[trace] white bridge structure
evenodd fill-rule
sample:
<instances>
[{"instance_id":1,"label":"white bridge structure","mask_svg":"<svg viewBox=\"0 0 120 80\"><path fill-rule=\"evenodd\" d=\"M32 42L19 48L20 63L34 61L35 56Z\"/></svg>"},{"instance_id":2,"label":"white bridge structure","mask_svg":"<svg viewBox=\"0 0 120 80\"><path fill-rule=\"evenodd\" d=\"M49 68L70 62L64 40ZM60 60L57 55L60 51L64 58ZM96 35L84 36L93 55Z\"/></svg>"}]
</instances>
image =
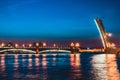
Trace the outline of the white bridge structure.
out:
<instances>
[{"instance_id":1,"label":"white bridge structure","mask_svg":"<svg viewBox=\"0 0 120 80\"><path fill-rule=\"evenodd\" d=\"M120 48L114 48L111 44L109 40L108 36L103 25L102 20L101 21L98 17L96 20L95 18L95 22L97 27L100 34L100 35L104 49L106 54L120 54Z\"/></svg>"}]
</instances>

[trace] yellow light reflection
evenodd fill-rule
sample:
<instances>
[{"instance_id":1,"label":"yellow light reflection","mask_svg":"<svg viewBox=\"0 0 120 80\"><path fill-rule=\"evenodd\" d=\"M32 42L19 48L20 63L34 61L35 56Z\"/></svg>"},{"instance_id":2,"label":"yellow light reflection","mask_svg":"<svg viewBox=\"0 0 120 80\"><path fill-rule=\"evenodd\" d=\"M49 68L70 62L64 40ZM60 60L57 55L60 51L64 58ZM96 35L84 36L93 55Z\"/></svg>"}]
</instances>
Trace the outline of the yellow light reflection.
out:
<instances>
[{"instance_id":1,"label":"yellow light reflection","mask_svg":"<svg viewBox=\"0 0 120 80\"><path fill-rule=\"evenodd\" d=\"M118 69L117 69L116 56L115 54L106 54L106 58L107 72L107 76L108 80L120 80L120 75Z\"/></svg>"},{"instance_id":2,"label":"yellow light reflection","mask_svg":"<svg viewBox=\"0 0 120 80\"><path fill-rule=\"evenodd\" d=\"M40 64L40 63L38 56L36 59L35 57L35 65L37 68Z\"/></svg>"},{"instance_id":3,"label":"yellow light reflection","mask_svg":"<svg viewBox=\"0 0 120 80\"><path fill-rule=\"evenodd\" d=\"M47 46L46 42L43 42L43 47L46 47Z\"/></svg>"},{"instance_id":4,"label":"yellow light reflection","mask_svg":"<svg viewBox=\"0 0 120 80\"><path fill-rule=\"evenodd\" d=\"M35 54L35 57L39 57L41 55L39 54Z\"/></svg>"},{"instance_id":5,"label":"yellow light reflection","mask_svg":"<svg viewBox=\"0 0 120 80\"><path fill-rule=\"evenodd\" d=\"M72 67L79 67L80 65L80 54L70 54L70 63Z\"/></svg>"},{"instance_id":6,"label":"yellow light reflection","mask_svg":"<svg viewBox=\"0 0 120 80\"><path fill-rule=\"evenodd\" d=\"M15 68L13 69L17 70L18 68L18 55L15 55L14 58L14 66Z\"/></svg>"},{"instance_id":7,"label":"yellow light reflection","mask_svg":"<svg viewBox=\"0 0 120 80\"><path fill-rule=\"evenodd\" d=\"M29 56L28 63L28 68L31 69L32 67L32 57L31 59L32 55L32 54L27 55Z\"/></svg>"},{"instance_id":8,"label":"yellow light reflection","mask_svg":"<svg viewBox=\"0 0 120 80\"><path fill-rule=\"evenodd\" d=\"M72 77L71 78L70 80L76 80L81 77L81 73L82 75L80 68L80 54L76 54L78 53L74 54L70 54L70 62L71 68L71 72L70 72Z\"/></svg>"},{"instance_id":9,"label":"yellow light reflection","mask_svg":"<svg viewBox=\"0 0 120 80\"><path fill-rule=\"evenodd\" d=\"M46 58L46 54L42 54L42 65L43 69L46 69L47 65Z\"/></svg>"},{"instance_id":10,"label":"yellow light reflection","mask_svg":"<svg viewBox=\"0 0 120 80\"><path fill-rule=\"evenodd\" d=\"M75 64L76 66L80 66L80 54L75 54Z\"/></svg>"},{"instance_id":11,"label":"yellow light reflection","mask_svg":"<svg viewBox=\"0 0 120 80\"><path fill-rule=\"evenodd\" d=\"M1 63L0 61L2 71L5 71L5 66L6 68L5 63L5 55L2 55L1 58Z\"/></svg>"},{"instance_id":12,"label":"yellow light reflection","mask_svg":"<svg viewBox=\"0 0 120 80\"><path fill-rule=\"evenodd\" d=\"M91 64L92 68L91 72L93 77L94 77L95 80L107 80L106 69L105 58L105 54L96 54L98 55L93 55L92 58Z\"/></svg>"},{"instance_id":13,"label":"yellow light reflection","mask_svg":"<svg viewBox=\"0 0 120 80\"><path fill-rule=\"evenodd\" d=\"M70 64L71 66L75 66L75 54L70 54Z\"/></svg>"},{"instance_id":14,"label":"yellow light reflection","mask_svg":"<svg viewBox=\"0 0 120 80\"><path fill-rule=\"evenodd\" d=\"M35 62L36 70L38 70L40 65L40 61L39 57L35 57Z\"/></svg>"}]
</instances>

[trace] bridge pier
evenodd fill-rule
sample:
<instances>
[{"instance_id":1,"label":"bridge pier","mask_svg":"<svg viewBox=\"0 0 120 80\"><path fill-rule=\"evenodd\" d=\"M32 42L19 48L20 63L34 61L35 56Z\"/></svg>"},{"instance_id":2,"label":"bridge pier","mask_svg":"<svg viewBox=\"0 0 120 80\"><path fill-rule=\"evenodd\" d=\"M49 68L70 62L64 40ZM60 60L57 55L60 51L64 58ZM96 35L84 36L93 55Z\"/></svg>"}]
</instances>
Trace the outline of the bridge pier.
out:
<instances>
[{"instance_id":1,"label":"bridge pier","mask_svg":"<svg viewBox=\"0 0 120 80\"><path fill-rule=\"evenodd\" d=\"M106 54L114 54L118 55L119 54L120 56L120 49L114 48L106 48L105 51Z\"/></svg>"},{"instance_id":2,"label":"bridge pier","mask_svg":"<svg viewBox=\"0 0 120 80\"><path fill-rule=\"evenodd\" d=\"M39 52L39 47L36 47L36 54L40 53Z\"/></svg>"},{"instance_id":3,"label":"bridge pier","mask_svg":"<svg viewBox=\"0 0 120 80\"><path fill-rule=\"evenodd\" d=\"M79 48L71 47L70 46L71 53L78 53L79 52Z\"/></svg>"}]
</instances>

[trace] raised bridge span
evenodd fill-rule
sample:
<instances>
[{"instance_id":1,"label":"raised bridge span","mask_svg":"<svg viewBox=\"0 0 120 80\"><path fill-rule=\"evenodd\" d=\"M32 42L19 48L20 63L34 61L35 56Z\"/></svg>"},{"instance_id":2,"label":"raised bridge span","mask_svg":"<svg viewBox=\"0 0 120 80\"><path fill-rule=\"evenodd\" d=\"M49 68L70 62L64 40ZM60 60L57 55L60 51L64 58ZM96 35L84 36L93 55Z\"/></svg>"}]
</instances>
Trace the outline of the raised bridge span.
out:
<instances>
[{"instance_id":1,"label":"raised bridge span","mask_svg":"<svg viewBox=\"0 0 120 80\"><path fill-rule=\"evenodd\" d=\"M107 54L120 54L120 48L115 48L111 46L111 42L110 42L107 34L104 27L101 19L97 18L96 20L95 18L95 22L97 27L100 34L100 35L102 42L103 46L105 50L104 52Z\"/></svg>"}]
</instances>

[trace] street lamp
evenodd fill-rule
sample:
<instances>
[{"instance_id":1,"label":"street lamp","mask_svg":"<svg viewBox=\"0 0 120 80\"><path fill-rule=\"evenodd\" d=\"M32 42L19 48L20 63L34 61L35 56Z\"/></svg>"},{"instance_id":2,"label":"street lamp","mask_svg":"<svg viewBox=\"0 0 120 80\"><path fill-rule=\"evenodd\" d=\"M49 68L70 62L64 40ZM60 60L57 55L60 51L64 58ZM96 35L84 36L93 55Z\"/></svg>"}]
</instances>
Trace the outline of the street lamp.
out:
<instances>
[{"instance_id":1,"label":"street lamp","mask_svg":"<svg viewBox=\"0 0 120 80\"><path fill-rule=\"evenodd\" d=\"M17 42L15 45L16 49L18 46Z\"/></svg>"},{"instance_id":2,"label":"street lamp","mask_svg":"<svg viewBox=\"0 0 120 80\"><path fill-rule=\"evenodd\" d=\"M30 47L32 47L32 44L27 45Z\"/></svg>"},{"instance_id":3,"label":"street lamp","mask_svg":"<svg viewBox=\"0 0 120 80\"><path fill-rule=\"evenodd\" d=\"M35 45L37 47L39 47L40 43L39 45L39 42L36 42Z\"/></svg>"},{"instance_id":4,"label":"street lamp","mask_svg":"<svg viewBox=\"0 0 120 80\"><path fill-rule=\"evenodd\" d=\"M22 44L23 49L25 46L25 44Z\"/></svg>"},{"instance_id":5,"label":"street lamp","mask_svg":"<svg viewBox=\"0 0 120 80\"><path fill-rule=\"evenodd\" d=\"M79 45L81 44L77 43L76 42L75 47L79 48L81 46Z\"/></svg>"},{"instance_id":6,"label":"street lamp","mask_svg":"<svg viewBox=\"0 0 120 80\"><path fill-rule=\"evenodd\" d=\"M46 47L47 44L44 42L43 43L43 47Z\"/></svg>"},{"instance_id":7,"label":"street lamp","mask_svg":"<svg viewBox=\"0 0 120 80\"><path fill-rule=\"evenodd\" d=\"M6 45L3 43L2 42L1 47L4 47Z\"/></svg>"},{"instance_id":8,"label":"street lamp","mask_svg":"<svg viewBox=\"0 0 120 80\"><path fill-rule=\"evenodd\" d=\"M110 37L112 36L112 33L107 33L107 36Z\"/></svg>"},{"instance_id":9,"label":"street lamp","mask_svg":"<svg viewBox=\"0 0 120 80\"><path fill-rule=\"evenodd\" d=\"M70 44L70 47L74 47L75 46L73 42Z\"/></svg>"},{"instance_id":10,"label":"street lamp","mask_svg":"<svg viewBox=\"0 0 120 80\"><path fill-rule=\"evenodd\" d=\"M56 47L56 44L53 44L53 47Z\"/></svg>"}]
</instances>

